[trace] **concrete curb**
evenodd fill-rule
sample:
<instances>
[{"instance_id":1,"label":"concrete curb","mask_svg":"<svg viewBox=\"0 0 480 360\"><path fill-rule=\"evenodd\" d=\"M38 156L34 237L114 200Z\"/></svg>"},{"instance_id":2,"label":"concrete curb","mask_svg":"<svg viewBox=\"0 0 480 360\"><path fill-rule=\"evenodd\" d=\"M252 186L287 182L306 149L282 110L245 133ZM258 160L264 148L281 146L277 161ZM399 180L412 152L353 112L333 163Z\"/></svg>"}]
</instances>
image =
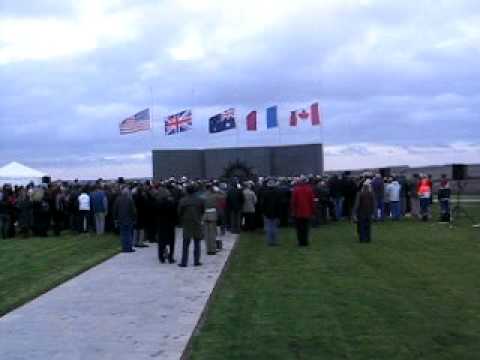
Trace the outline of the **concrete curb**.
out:
<instances>
[{"instance_id":1,"label":"concrete curb","mask_svg":"<svg viewBox=\"0 0 480 360\"><path fill-rule=\"evenodd\" d=\"M240 236L236 235L234 239L234 243L232 248L218 277L214 287L211 292L197 323L194 328L185 348L183 353L180 358L180 360L187 360L190 358L192 351L193 338L199 334L207 319L210 307L213 301L213 299L219 288L223 282L226 273L230 267L232 255L236 252L239 241Z\"/></svg>"}]
</instances>

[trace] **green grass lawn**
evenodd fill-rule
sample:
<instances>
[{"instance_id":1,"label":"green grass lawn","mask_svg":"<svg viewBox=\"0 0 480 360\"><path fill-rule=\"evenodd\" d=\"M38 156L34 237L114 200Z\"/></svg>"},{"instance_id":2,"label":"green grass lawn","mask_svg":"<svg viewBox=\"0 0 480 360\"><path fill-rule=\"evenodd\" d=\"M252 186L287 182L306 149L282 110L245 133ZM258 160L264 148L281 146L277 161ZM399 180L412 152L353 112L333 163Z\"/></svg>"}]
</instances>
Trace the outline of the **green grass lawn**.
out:
<instances>
[{"instance_id":1,"label":"green grass lawn","mask_svg":"<svg viewBox=\"0 0 480 360\"><path fill-rule=\"evenodd\" d=\"M411 220L396 223L388 222L374 226L372 244L360 244L354 239L353 225L346 223L328 225L313 231L311 247L298 249L293 230L281 231L281 247L267 248L264 244L263 234L242 235L237 248L231 258L231 265L214 296L204 325L192 343L191 359L289 359L436 359L480 359L480 229L474 229L464 219L453 229L435 222L423 223ZM480 208L468 208L480 221Z\"/></svg>"},{"instance_id":2,"label":"green grass lawn","mask_svg":"<svg viewBox=\"0 0 480 360\"><path fill-rule=\"evenodd\" d=\"M78 274L99 263L119 252L120 248L118 237L113 235L106 235L99 237L92 234L84 235L71 234L59 237L37 238L0 240L0 316L32 299Z\"/></svg>"}]
</instances>

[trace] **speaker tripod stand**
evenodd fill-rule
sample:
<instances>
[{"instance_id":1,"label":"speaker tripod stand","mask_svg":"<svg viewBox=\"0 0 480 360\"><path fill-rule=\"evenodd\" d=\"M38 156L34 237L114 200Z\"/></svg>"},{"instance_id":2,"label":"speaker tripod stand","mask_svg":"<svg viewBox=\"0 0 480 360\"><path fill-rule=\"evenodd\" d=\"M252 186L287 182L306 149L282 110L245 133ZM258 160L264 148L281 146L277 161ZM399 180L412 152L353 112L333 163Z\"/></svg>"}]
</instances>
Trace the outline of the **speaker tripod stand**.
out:
<instances>
[{"instance_id":1,"label":"speaker tripod stand","mask_svg":"<svg viewBox=\"0 0 480 360\"><path fill-rule=\"evenodd\" d=\"M475 224L474 218L472 217L461 203L465 188L469 184L458 180L456 181L457 187L455 205L451 211L450 226L453 227L458 218L462 215L466 218L472 223L473 227L480 227L480 224Z\"/></svg>"}]
</instances>

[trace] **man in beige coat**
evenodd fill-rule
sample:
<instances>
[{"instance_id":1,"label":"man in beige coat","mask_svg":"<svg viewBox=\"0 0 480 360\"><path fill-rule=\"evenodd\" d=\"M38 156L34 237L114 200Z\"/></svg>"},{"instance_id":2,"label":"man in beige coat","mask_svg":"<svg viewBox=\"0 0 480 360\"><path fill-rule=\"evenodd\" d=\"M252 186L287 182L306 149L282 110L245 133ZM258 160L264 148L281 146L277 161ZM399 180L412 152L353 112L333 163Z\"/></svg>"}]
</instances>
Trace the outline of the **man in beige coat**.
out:
<instances>
[{"instance_id":1,"label":"man in beige coat","mask_svg":"<svg viewBox=\"0 0 480 360\"><path fill-rule=\"evenodd\" d=\"M203 217L204 227L204 236L206 243L206 249L208 255L215 255L216 253L217 220L218 219L217 212L218 194L215 193L211 184L206 184L206 191L204 195L205 207L205 212Z\"/></svg>"},{"instance_id":2,"label":"man in beige coat","mask_svg":"<svg viewBox=\"0 0 480 360\"><path fill-rule=\"evenodd\" d=\"M255 193L252 189L252 184L249 182L247 182L243 191L244 200L243 207L242 211L244 220L244 229L247 231L251 231L255 230L255 206L257 202L257 197Z\"/></svg>"}]
</instances>

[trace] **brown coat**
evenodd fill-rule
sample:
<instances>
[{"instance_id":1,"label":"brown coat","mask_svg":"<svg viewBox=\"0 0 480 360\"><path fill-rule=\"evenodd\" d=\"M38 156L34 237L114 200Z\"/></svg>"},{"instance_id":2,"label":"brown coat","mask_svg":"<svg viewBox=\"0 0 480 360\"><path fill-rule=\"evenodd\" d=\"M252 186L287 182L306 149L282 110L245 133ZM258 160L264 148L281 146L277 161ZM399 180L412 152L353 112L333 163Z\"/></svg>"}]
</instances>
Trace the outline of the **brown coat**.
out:
<instances>
[{"instance_id":1,"label":"brown coat","mask_svg":"<svg viewBox=\"0 0 480 360\"><path fill-rule=\"evenodd\" d=\"M370 219L373 217L375 209L376 209L375 200L373 193L369 191L362 190L357 194L353 212L357 219L361 220Z\"/></svg>"}]
</instances>

